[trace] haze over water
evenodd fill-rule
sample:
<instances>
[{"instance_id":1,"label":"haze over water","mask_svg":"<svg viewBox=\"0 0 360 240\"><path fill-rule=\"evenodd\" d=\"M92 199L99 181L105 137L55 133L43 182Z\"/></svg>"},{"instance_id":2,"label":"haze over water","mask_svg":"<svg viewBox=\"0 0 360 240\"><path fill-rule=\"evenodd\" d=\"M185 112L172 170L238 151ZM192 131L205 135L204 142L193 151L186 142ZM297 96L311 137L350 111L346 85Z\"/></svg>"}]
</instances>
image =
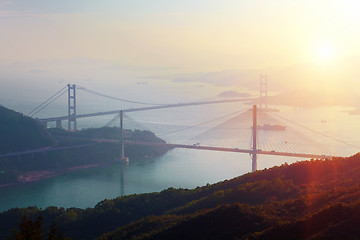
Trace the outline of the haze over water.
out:
<instances>
[{"instance_id":1,"label":"haze over water","mask_svg":"<svg viewBox=\"0 0 360 240\"><path fill-rule=\"evenodd\" d=\"M359 147L360 116L348 113L360 113L360 84L358 80L360 73L360 32L359 2L355 1L267 1L263 0L247 2L233 0L165 1L161 0L117 1L34 1L0 0L0 104L4 106L26 114L68 83L120 98L136 101L155 103L173 103L206 100L228 99L222 92L241 98L259 97L260 74L267 74L270 106L279 109L279 115L326 135ZM78 171L31 184L0 189L0 210L16 207L35 205L42 207L53 205L67 207L91 207L105 198L111 198L124 194L158 191L171 187L191 188L239 176L252 170L249 155L176 149L157 159L146 159L123 166L119 165ZM151 130L168 142L245 148L251 146L248 138L251 122L240 131L225 135L225 128L240 128L241 115L235 114L207 124L176 133L171 132L249 108L253 104L232 103L129 114L125 121L125 127ZM328 154L344 156L355 154L359 149L304 130L286 121L278 122L287 126L288 136L279 136L273 140L278 142L278 148L271 146L271 142L262 142L264 149L271 151L279 151L293 145L293 149L298 149L298 143L293 143L296 133L301 133L302 137L322 143L321 150ZM84 113L116 109L114 103L88 97L79 91L79 111ZM62 116L67 114L66 95L34 117ZM282 157L259 156L259 169L301 159ZM79 120L80 128L99 127L111 120L112 115L101 118ZM226 125L220 133L211 130L236 117L236 125Z\"/></svg>"},{"instance_id":2,"label":"haze over water","mask_svg":"<svg viewBox=\"0 0 360 240\"><path fill-rule=\"evenodd\" d=\"M100 201L106 198L114 198L123 194L128 194L160 191L170 187L181 188L193 188L236 177L251 171L251 159L248 154L179 149L174 149L161 157L153 159L145 159L137 161L132 161L127 165L118 164L110 166L91 169L85 169L29 184L5 188L0 188L0 195L3 196L0 200L1 211L14 207L23 207L35 205L44 208L48 206L71 207L92 207ZM346 108L336 107L332 108L296 109L285 108L281 113L301 121L307 127L316 127L320 132L339 137L355 144L359 144L356 132L360 130L356 124L360 119L360 115L352 116L345 112ZM207 128L201 126L190 130L164 136L167 141L176 143L180 141L191 144L200 141L195 135L201 136L204 132L211 131L211 127L217 124L212 122ZM268 156L260 155L258 161L258 169L266 168L285 163L292 163L296 161L307 160L301 158ZM250 138L241 136L231 136L227 138L210 139L209 145L218 146L239 147L242 140L250 143ZM356 149L331 141L325 146L331 152L346 156L356 153ZM224 111L208 114L198 114L200 108L193 107L187 110L183 109L187 114L188 118L193 117L195 122L200 122L215 116L220 116ZM177 110L161 116L161 122L169 122L183 118L181 110ZM149 128L158 129L157 133L166 132L163 125L149 124ZM152 123L155 121L155 116L149 112L147 114ZM142 120L146 120L146 114L142 114ZM207 145L205 139L200 144ZM211 109L205 107L205 112ZM317 136L310 132L310 136ZM327 119L326 123L320 122Z\"/></svg>"}]
</instances>

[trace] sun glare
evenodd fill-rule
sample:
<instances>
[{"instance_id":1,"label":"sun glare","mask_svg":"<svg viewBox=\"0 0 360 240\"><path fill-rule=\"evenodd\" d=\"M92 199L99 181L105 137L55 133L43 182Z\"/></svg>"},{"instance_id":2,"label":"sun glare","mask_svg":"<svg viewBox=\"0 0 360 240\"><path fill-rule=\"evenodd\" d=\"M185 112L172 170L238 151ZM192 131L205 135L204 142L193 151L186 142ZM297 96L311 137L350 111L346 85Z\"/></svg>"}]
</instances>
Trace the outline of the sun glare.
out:
<instances>
[{"instance_id":1,"label":"sun glare","mask_svg":"<svg viewBox=\"0 0 360 240\"><path fill-rule=\"evenodd\" d=\"M322 44L318 44L315 50L315 57L317 61L322 63L327 62L329 62L333 60L335 56L334 46L332 44L328 43L320 43Z\"/></svg>"}]
</instances>

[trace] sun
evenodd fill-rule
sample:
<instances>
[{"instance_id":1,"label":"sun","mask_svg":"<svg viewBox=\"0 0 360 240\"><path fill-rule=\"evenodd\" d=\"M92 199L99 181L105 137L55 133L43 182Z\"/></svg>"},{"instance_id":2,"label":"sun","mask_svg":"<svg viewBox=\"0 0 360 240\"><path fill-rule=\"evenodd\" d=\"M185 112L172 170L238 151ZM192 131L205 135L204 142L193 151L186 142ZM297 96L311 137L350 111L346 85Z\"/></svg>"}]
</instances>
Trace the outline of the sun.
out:
<instances>
[{"instance_id":1,"label":"sun","mask_svg":"<svg viewBox=\"0 0 360 240\"><path fill-rule=\"evenodd\" d=\"M322 63L331 62L335 57L335 50L334 45L328 42L324 42L317 44L317 46L315 48L315 57L316 61Z\"/></svg>"}]
</instances>

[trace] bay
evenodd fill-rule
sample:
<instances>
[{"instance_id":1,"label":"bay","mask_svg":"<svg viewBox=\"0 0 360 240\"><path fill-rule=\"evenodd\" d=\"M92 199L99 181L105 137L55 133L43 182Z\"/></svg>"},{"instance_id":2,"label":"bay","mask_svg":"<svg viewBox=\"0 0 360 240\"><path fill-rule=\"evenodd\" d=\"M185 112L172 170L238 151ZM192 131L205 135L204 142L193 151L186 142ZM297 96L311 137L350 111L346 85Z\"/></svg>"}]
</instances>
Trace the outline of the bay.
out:
<instances>
[{"instance_id":1,"label":"bay","mask_svg":"<svg viewBox=\"0 0 360 240\"><path fill-rule=\"evenodd\" d=\"M77 207L82 208L93 207L99 202L105 199L109 199L124 195L162 191L170 187L179 188L194 188L236 177L251 171L251 160L248 154L230 153L181 149L174 149L159 158L130 161L129 165L117 164L102 167L83 169L33 183L0 188L0 212L15 207L37 206L44 209L49 206L66 207ZM335 137L355 145L360 145L359 139L357 134L360 130L360 116L349 115L346 108L340 107L302 109L288 108L282 108L279 114L289 119L294 119L309 128L316 129L319 133ZM230 110L222 109L214 113L211 108L204 114L198 113L196 108L189 109L185 117L182 113L174 111L166 118L162 114L160 120L156 119L154 114L141 116L139 113L135 118L145 121L150 118L152 122L148 127L169 142L177 142L181 139L187 139L185 143L190 144L199 141L190 134L200 134L217 125L213 122L208 128L193 128L188 131L180 132L175 136L169 134L160 126L152 123L157 122L171 122L175 123L170 132L185 126L179 126L170 118L181 119L189 119L188 115L197 116L194 123L228 114ZM290 164L304 159L288 157L259 156L258 163L258 170L282 164L286 162ZM340 156L347 156L357 153L359 149L327 139L324 150ZM223 139L215 139L212 144L230 147L237 147L242 140L235 136L229 140ZM320 140L319 136L310 132L308 138ZM294 126L287 122L283 122L291 130ZM307 131L296 129L304 135Z\"/></svg>"}]
</instances>

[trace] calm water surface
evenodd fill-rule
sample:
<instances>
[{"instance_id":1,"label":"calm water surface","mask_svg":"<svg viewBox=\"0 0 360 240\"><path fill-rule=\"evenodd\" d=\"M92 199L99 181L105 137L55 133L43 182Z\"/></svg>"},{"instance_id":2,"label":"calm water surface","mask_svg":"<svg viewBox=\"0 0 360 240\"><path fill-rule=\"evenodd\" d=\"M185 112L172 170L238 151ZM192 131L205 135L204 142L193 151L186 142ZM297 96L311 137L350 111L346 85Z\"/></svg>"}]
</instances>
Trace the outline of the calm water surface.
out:
<instances>
[{"instance_id":1,"label":"calm water surface","mask_svg":"<svg viewBox=\"0 0 360 240\"><path fill-rule=\"evenodd\" d=\"M92 207L101 200L115 198L119 195L160 191L170 187L181 188L193 188L235 177L251 171L251 161L249 155L244 154L203 151L184 149L173 149L163 156L155 159L135 161L131 161L128 165L120 164L104 167L79 170L39 182L11 187L0 188L0 212L15 207L37 206L43 208L48 206L69 207L78 207L83 208ZM348 141L356 145L360 145L358 134L360 130L360 116L351 116L346 113L344 108L337 107L322 109L282 109L281 115L293 119L324 134L335 136L340 139ZM283 157L259 156L258 169L279 165L285 162L291 163L301 159ZM360 150L328 141L325 146L329 151L336 152L344 156L354 154ZM236 147L238 139L233 141L229 147ZM209 118L207 115L205 119L197 118L198 122ZM172 136L165 136L166 141ZM192 128L191 132L198 131ZM193 110L195 114L202 115Z\"/></svg>"},{"instance_id":2,"label":"calm water surface","mask_svg":"<svg viewBox=\"0 0 360 240\"><path fill-rule=\"evenodd\" d=\"M0 189L0 211L15 207L38 206L44 208L48 206L75 207L74 206L82 208L92 207L100 201L106 198L114 198L123 194L128 194L160 191L169 187L184 188L193 188L235 177L245 173L249 171L250 165L249 157L231 153L225 154L217 152L210 152L180 149L176 149L170 151L165 155L157 159L146 160L131 162L127 165L121 163L110 166L97 168L85 169L69 173L39 182Z\"/></svg>"}]
</instances>

